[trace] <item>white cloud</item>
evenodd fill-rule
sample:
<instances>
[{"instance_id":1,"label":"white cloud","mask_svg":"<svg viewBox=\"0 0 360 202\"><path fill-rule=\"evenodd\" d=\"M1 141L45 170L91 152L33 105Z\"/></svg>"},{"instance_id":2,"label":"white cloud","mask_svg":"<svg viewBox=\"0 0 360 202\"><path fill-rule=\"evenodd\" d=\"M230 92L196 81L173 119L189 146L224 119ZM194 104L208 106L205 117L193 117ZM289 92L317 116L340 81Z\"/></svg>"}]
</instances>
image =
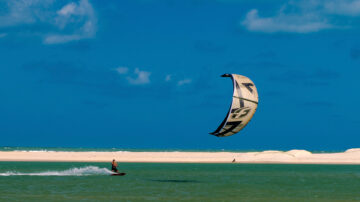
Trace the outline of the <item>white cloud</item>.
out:
<instances>
[{"instance_id":1,"label":"white cloud","mask_svg":"<svg viewBox=\"0 0 360 202\"><path fill-rule=\"evenodd\" d=\"M281 7L276 13L276 15L268 17L260 17L258 9L252 9L247 13L245 19L240 23L249 31L270 33L279 32L306 33L316 32L327 29L333 29L338 28L347 27L342 20L333 21L334 15L353 16L360 15L360 0L309 0L311 1L303 0L299 1L290 1Z\"/></svg>"},{"instance_id":2,"label":"white cloud","mask_svg":"<svg viewBox=\"0 0 360 202\"><path fill-rule=\"evenodd\" d=\"M75 35L77 34L69 35L62 35L58 34L60 35L50 35L46 37L45 36L44 43L47 44L54 44L65 43L76 40L79 40L83 38L81 35Z\"/></svg>"},{"instance_id":3,"label":"white cloud","mask_svg":"<svg viewBox=\"0 0 360 202\"><path fill-rule=\"evenodd\" d=\"M0 33L0 38L2 38L8 35L6 34L8 33Z\"/></svg>"},{"instance_id":4,"label":"white cloud","mask_svg":"<svg viewBox=\"0 0 360 202\"><path fill-rule=\"evenodd\" d=\"M150 77L152 73L147 71L140 70L139 68L135 68L134 71L130 71L131 69L127 67L123 66L121 66L114 69L122 78L126 78L129 84L134 85L142 85L151 83L150 78ZM192 83L192 80L188 78L181 80L171 78L174 76L171 74L167 74L165 77L165 82L175 81L172 83L178 85L176 86L181 86L186 85Z\"/></svg>"},{"instance_id":5,"label":"white cloud","mask_svg":"<svg viewBox=\"0 0 360 202\"><path fill-rule=\"evenodd\" d=\"M76 14L76 11L78 6L73 2L70 3L66 5L58 11L56 12L61 16L69 16L73 14Z\"/></svg>"},{"instance_id":6,"label":"white cloud","mask_svg":"<svg viewBox=\"0 0 360 202\"><path fill-rule=\"evenodd\" d=\"M128 68L126 67L119 67L115 69L119 74L127 74L128 72Z\"/></svg>"},{"instance_id":7,"label":"white cloud","mask_svg":"<svg viewBox=\"0 0 360 202\"><path fill-rule=\"evenodd\" d=\"M359 16L360 14L360 0L335 0L331 1L326 1L324 6L326 11L329 13L341 15L350 16Z\"/></svg>"},{"instance_id":8,"label":"white cloud","mask_svg":"<svg viewBox=\"0 0 360 202\"><path fill-rule=\"evenodd\" d=\"M59 10L57 12L57 16L55 20L56 25L62 30L68 26L74 26L79 27L70 34L50 34L44 38L44 43L48 44L52 44L65 43L71 41L85 39L94 37L96 30L96 26L97 20L95 16L94 11L91 4L86 0L80 0L79 4L72 2L64 6Z\"/></svg>"},{"instance_id":9,"label":"white cloud","mask_svg":"<svg viewBox=\"0 0 360 202\"><path fill-rule=\"evenodd\" d=\"M14 26L22 24L31 24L37 21L41 21L45 19L46 19L47 12L42 12L43 8L46 7L54 1L52 0L42 0L44 1L38 0L5 0L3 4L1 5L7 5L2 8L2 12L5 14L0 16L0 27L5 27Z\"/></svg>"},{"instance_id":10,"label":"white cloud","mask_svg":"<svg viewBox=\"0 0 360 202\"><path fill-rule=\"evenodd\" d=\"M134 78L129 76L128 78L127 76L127 80L128 80L130 84L137 85L147 84L150 83L150 77L151 73L150 72L142 71L137 68L136 68L134 72L136 75L136 77Z\"/></svg>"},{"instance_id":11,"label":"white cloud","mask_svg":"<svg viewBox=\"0 0 360 202\"><path fill-rule=\"evenodd\" d=\"M189 84L193 81L190 79L186 79L178 81L177 85L180 86L187 84Z\"/></svg>"},{"instance_id":12,"label":"white cloud","mask_svg":"<svg viewBox=\"0 0 360 202\"><path fill-rule=\"evenodd\" d=\"M90 38L94 37L96 33L96 29L97 19L93 8L88 0L75 0L65 5L62 4L63 1L57 0L3 0L5 5L2 10L4 14L0 16L0 27L10 27L19 26L25 24L37 26L38 25L52 27L48 29L44 29L34 32L32 36L42 36L45 44L52 44L65 43L78 40ZM21 29L17 29L17 32L21 34ZM64 5L59 8L58 5Z\"/></svg>"},{"instance_id":13,"label":"white cloud","mask_svg":"<svg viewBox=\"0 0 360 202\"><path fill-rule=\"evenodd\" d=\"M322 19L318 16L310 13L308 14L292 15L281 13L274 17L263 18L258 15L258 10L254 9L247 13L245 20L241 23L250 31L254 31L271 33L276 32L288 32L303 33L316 32L324 29L328 29L334 26L330 24L325 20L327 19Z\"/></svg>"}]
</instances>

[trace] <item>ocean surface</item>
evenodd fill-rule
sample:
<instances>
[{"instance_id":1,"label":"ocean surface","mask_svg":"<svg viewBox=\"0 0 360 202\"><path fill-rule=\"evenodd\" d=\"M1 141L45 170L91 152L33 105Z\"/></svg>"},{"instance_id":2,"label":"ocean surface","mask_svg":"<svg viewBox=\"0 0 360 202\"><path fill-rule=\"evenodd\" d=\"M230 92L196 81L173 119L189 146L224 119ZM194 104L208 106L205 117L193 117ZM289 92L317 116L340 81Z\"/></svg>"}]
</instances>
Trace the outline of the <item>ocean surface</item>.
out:
<instances>
[{"instance_id":1,"label":"ocean surface","mask_svg":"<svg viewBox=\"0 0 360 202\"><path fill-rule=\"evenodd\" d=\"M173 152L177 151L182 152L260 152L264 150L248 150L214 149L173 149L144 149L122 148L78 148L56 147L20 147L2 146L4 147L0 147L0 151L11 151L34 152L45 152L43 151L52 152L59 152L63 151L68 152L122 152L126 151L133 152ZM343 152L346 150L330 150L324 151L310 150L310 152L315 153L332 153Z\"/></svg>"},{"instance_id":2,"label":"ocean surface","mask_svg":"<svg viewBox=\"0 0 360 202\"><path fill-rule=\"evenodd\" d=\"M360 201L360 165L297 165L275 164L189 164L167 163L119 163L120 172L126 172L126 176L110 176L110 163L77 163L55 162L0 162L0 201L62 201L66 200L77 201L83 200L90 201L97 201L101 200L110 201L143 201L147 200L158 201L297 201Z\"/></svg>"}]
</instances>

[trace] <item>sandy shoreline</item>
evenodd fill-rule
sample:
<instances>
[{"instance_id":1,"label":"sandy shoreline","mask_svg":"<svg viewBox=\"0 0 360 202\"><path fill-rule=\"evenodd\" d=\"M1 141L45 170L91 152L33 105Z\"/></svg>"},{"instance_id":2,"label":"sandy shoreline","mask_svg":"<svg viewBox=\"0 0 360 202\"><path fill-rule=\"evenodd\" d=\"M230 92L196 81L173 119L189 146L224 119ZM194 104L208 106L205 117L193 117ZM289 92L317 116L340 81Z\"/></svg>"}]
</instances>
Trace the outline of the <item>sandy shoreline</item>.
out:
<instances>
[{"instance_id":1,"label":"sandy shoreline","mask_svg":"<svg viewBox=\"0 0 360 202\"><path fill-rule=\"evenodd\" d=\"M273 163L296 164L360 164L360 149L350 149L342 153L313 153L303 150L293 150L285 152L281 151L246 152L129 152L125 151L115 152L71 152L39 151L34 152L30 151L0 151L0 161L44 161L67 162L108 162L115 158L119 162L152 162L175 163L231 163L235 159L237 163Z\"/></svg>"}]
</instances>

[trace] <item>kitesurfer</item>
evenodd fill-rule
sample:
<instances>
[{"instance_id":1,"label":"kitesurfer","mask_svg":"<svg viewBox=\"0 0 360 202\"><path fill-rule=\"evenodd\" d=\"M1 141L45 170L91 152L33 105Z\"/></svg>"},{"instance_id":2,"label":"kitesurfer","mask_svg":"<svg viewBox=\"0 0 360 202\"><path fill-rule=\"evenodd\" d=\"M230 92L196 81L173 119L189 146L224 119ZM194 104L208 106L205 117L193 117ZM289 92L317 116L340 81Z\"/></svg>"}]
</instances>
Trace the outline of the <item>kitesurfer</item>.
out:
<instances>
[{"instance_id":1,"label":"kitesurfer","mask_svg":"<svg viewBox=\"0 0 360 202\"><path fill-rule=\"evenodd\" d=\"M112 166L111 170L114 172L118 172L117 166L119 165L115 162L115 160L114 158L112 162Z\"/></svg>"}]
</instances>

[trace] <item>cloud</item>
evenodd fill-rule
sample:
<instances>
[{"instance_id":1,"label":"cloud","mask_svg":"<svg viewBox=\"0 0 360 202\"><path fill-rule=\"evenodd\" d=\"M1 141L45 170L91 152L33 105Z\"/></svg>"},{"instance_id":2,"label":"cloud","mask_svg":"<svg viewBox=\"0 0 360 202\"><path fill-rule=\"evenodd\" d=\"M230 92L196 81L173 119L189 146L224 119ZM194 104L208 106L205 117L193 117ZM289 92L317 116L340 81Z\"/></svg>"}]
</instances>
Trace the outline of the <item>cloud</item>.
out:
<instances>
[{"instance_id":1,"label":"cloud","mask_svg":"<svg viewBox=\"0 0 360 202\"><path fill-rule=\"evenodd\" d=\"M53 44L66 43L71 41L83 39L84 37L81 35L74 34L72 35L50 35L45 37L44 42L46 44Z\"/></svg>"},{"instance_id":2,"label":"cloud","mask_svg":"<svg viewBox=\"0 0 360 202\"><path fill-rule=\"evenodd\" d=\"M134 78L129 76L128 78L127 76L127 80L128 80L130 84L137 85L147 84L150 83L150 77L151 73L150 72L142 71L137 68L136 68L134 72L136 75L136 77Z\"/></svg>"},{"instance_id":3,"label":"cloud","mask_svg":"<svg viewBox=\"0 0 360 202\"><path fill-rule=\"evenodd\" d=\"M119 74L127 74L128 72L128 68L126 67L119 67L115 69Z\"/></svg>"},{"instance_id":4,"label":"cloud","mask_svg":"<svg viewBox=\"0 0 360 202\"><path fill-rule=\"evenodd\" d=\"M6 37L7 35L7 33L0 33L0 38Z\"/></svg>"},{"instance_id":5,"label":"cloud","mask_svg":"<svg viewBox=\"0 0 360 202\"><path fill-rule=\"evenodd\" d=\"M23 74L27 76L32 83L36 85L47 86L68 87L70 86L74 92L82 92L86 91L97 96L104 96L122 100L124 99L143 98L150 99L155 97L159 99L166 99L173 98L178 96L191 95L198 93L198 88L187 88L177 87L177 82L165 83L164 77L158 77L158 82L152 80L150 76L143 80L148 80L150 84L137 85L140 81L136 84L132 84L128 79L129 76L134 80L142 80L137 77L144 78L135 73L145 72L141 68L136 71L136 69L128 68L128 72L125 74L118 74L115 68L105 68L95 64L91 65L87 64L68 62L62 60L58 61L50 61L42 60L36 62L26 63L20 67ZM96 103L85 103L88 104L98 105Z\"/></svg>"},{"instance_id":6,"label":"cloud","mask_svg":"<svg viewBox=\"0 0 360 202\"><path fill-rule=\"evenodd\" d=\"M63 5L63 1L55 0L5 0L5 2L3 10L5 14L0 16L0 27L6 28L19 27L17 30L21 30L11 34L15 34L21 35L23 25L27 25L27 29L33 27L37 30L32 33L32 36L42 36L44 44L56 44L92 38L96 35L97 26L96 28L97 20L93 7L88 0L76 0L67 4ZM45 29L36 29L40 26L45 27Z\"/></svg>"},{"instance_id":7,"label":"cloud","mask_svg":"<svg viewBox=\"0 0 360 202\"><path fill-rule=\"evenodd\" d=\"M77 5L73 2L70 3L66 5L61 9L57 12L60 16L65 16L69 17L74 14L76 14L80 11L76 11L79 10Z\"/></svg>"},{"instance_id":8,"label":"cloud","mask_svg":"<svg viewBox=\"0 0 360 202\"><path fill-rule=\"evenodd\" d=\"M6 14L0 16L0 27L14 26L22 24L31 24L37 21L41 21L46 20L47 13L45 9L51 4L53 3L53 0L26 0L28 1L20 0L5 0L2 5L3 9L2 10Z\"/></svg>"},{"instance_id":9,"label":"cloud","mask_svg":"<svg viewBox=\"0 0 360 202\"><path fill-rule=\"evenodd\" d=\"M270 33L280 32L301 33L307 33L316 32L327 29L335 29L349 27L347 24L346 18L333 20L335 16L339 15L347 17L356 16L360 16L360 0L316 0L308 1L302 0L300 1L289 1L278 10L274 16L266 17L260 17L258 9L253 9L246 13L245 19L241 23L248 31Z\"/></svg>"},{"instance_id":10,"label":"cloud","mask_svg":"<svg viewBox=\"0 0 360 202\"><path fill-rule=\"evenodd\" d=\"M334 0L332 1L326 1L324 6L327 13L342 15L349 16L359 16L360 14L360 0Z\"/></svg>"},{"instance_id":11,"label":"cloud","mask_svg":"<svg viewBox=\"0 0 360 202\"><path fill-rule=\"evenodd\" d=\"M190 79L186 79L178 81L177 85L180 86L182 86L186 84L189 84L193 81Z\"/></svg>"},{"instance_id":12,"label":"cloud","mask_svg":"<svg viewBox=\"0 0 360 202\"><path fill-rule=\"evenodd\" d=\"M316 32L325 29L333 28L334 26L330 24L324 19L319 16L312 14L294 14L290 15L282 13L274 17L263 18L258 15L258 10L254 9L247 13L246 17L242 24L244 26L250 31L263 32L267 33L282 32L307 33L312 32Z\"/></svg>"},{"instance_id":13,"label":"cloud","mask_svg":"<svg viewBox=\"0 0 360 202\"><path fill-rule=\"evenodd\" d=\"M146 71L143 71L136 67L132 75L129 75L127 74L129 74L129 68L127 67L119 67L115 69L116 72L121 75L128 75L127 78L126 76L126 78L129 83L133 85L141 85L150 83L150 77L151 73Z\"/></svg>"},{"instance_id":14,"label":"cloud","mask_svg":"<svg viewBox=\"0 0 360 202\"><path fill-rule=\"evenodd\" d=\"M57 16L55 20L55 24L57 25L60 30L63 30L67 27L75 25L76 29L75 29L69 34L51 34L45 37L44 43L49 44L65 43L71 41L84 39L91 38L95 35L96 31L96 26L97 20L95 16L94 11L91 4L86 0L80 0L79 4L72 2L64 6L59 10L57 12Z\"/></svg>"},{"instance_id":15,"label":"cloud","mask_svg":"<svg viewBox=\"0 0 360 202\"><path fill-rule=\"evenodd\" d=\"M153 74L151 72L140 70L139 68L135 68L132 72L128 67L121 66L114 69L121 77L127 80L128 84L133 85L141 85L148 84L152 83L149 77ZM164 80L160 79L161 77L157 76L153 84L153 86L155 85L159 85L163 87L164 88L171 88L177 86L181 86L192 83L192 80L188 78L184 79L181 80L176 78L176 74L175 76L171 74L166 74L168 75L162 75L165 76ZM171 85L164 85L165 83L169 84Z\"/></svg>"}]
</instances>

